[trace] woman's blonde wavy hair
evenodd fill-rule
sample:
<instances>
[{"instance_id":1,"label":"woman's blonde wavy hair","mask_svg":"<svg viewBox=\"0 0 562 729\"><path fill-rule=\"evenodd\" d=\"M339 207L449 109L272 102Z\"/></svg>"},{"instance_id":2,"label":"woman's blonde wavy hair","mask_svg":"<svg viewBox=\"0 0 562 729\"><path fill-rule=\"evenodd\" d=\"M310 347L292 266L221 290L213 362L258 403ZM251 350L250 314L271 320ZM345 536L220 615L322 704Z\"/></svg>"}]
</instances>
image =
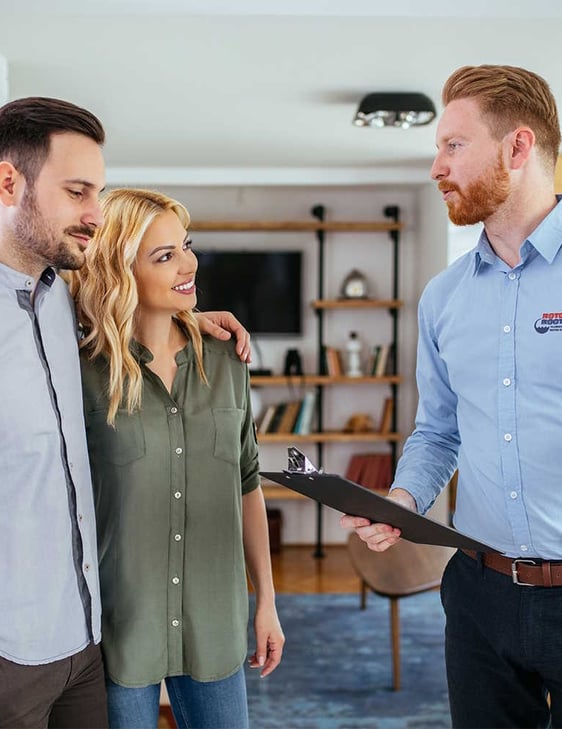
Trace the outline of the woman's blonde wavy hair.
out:
<instances>
[{"instance_id":1,"label":"woman's blonde wavy hair","mask_svg":"<svg viewBox=\"0 0 562 729\"><path fill-rule=\"evenodd\" d=\"M142 239L147 229L157 216L169 210L174 212L187 231L191 218L185 207L172 198L152 190L120 188L109 192L102 201L104 223L88 246L85 265L80 269L70 272L67 277L71 294L75 300L78 318L86 333L81 345L92 359L102 354L107 358L109 366L108 396L109 400L107 422L113 426L118 407L126 407L130 414L141 407L143 382L140 366L130 350L135 328L135 315L138 303L137 285L134 275L134 265ZM194 348L199 375L203 381L207 382L203 366L202 341L197 322L191 311L180 311L175 316L185 327Z\"/></svg>"}]
</instances>

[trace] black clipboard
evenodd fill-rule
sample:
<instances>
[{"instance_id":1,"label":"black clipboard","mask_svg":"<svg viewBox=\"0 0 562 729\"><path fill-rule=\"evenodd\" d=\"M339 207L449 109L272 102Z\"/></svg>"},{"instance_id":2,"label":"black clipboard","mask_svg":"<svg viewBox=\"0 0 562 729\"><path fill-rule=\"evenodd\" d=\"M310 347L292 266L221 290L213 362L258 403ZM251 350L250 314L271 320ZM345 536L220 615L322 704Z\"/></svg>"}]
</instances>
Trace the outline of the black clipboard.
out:
<instances>
[{"instance_id":1,"label":"black clipboard","mask_svg":"<svg viewBox=\"0 0 562 729\"><path fill-rule=\"evenodd\" d=\"M289 451L289 469L279 472L260 472L260 475L339 511L348 514L365 517L374 522L390 524L400 529L403 538L416 543L438 545L467 549L483 552L493 552L497 550L437 521L412 511L391 500L387 499L360 485L334 474L323 473L315 469L307 458L298 449L291 447Z\"/></svg>"}]
</instances>

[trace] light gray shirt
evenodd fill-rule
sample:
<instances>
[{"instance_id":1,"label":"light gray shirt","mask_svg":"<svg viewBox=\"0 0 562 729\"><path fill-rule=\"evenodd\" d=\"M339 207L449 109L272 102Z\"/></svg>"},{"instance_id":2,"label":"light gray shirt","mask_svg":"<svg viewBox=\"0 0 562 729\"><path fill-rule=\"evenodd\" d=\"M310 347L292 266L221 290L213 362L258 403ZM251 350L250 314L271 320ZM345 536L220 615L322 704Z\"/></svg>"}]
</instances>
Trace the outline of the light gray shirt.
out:
<instances>
[{"instance_id":1,"label":"light gray shirt","mask_svg":"<svg viewBox=\"0 0 562 729\"><path fill-rule=\"evenodd\" d=\"M0 263L0 656L20 664L44 664L67 657L100 640L100 604L93 500L84 426L80 374L74 308L65 284L52 269L45 269L39 282Z\"/></svg>"}]
</instances>

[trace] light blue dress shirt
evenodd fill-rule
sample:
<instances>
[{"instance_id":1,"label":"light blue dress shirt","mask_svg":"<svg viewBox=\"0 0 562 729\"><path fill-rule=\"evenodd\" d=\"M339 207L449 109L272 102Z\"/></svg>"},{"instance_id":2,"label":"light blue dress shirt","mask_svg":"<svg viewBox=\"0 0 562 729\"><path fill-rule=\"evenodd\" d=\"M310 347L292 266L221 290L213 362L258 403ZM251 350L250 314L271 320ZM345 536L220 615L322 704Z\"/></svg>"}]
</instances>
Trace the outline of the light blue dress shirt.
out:
<instances>
[{"instance_id":1,"label":"light blue dress shirt","mask_svg":"<svg viewBox=\"0 0 562 729\"><path fill-rule=\"evenodd\" d=\"M100 640L100 602L93 498L85 434L76 328L73 305L66 286L52 269L46 269L39 282L0 263L0 656L20 664L43 664L67 657Z\"/></svg>"},{"instance_id":2,"label":"light blue dress shirt","mask_svg":"<svg viewBox=\"0 0 562 729\"><path fill-rule=\"evenodd\" d=\"M494 254L484 231L475 247L428 283L420 301L417 375L419 398L415 432L407 440L392 486L404 488L415 497L419 512L425 513L458 466L459 476L454 524L457 528L511 556L562 559L562 253L562 204L558 204L521 246L521 263L512 269Z\"/></svg>"}]
</instances>

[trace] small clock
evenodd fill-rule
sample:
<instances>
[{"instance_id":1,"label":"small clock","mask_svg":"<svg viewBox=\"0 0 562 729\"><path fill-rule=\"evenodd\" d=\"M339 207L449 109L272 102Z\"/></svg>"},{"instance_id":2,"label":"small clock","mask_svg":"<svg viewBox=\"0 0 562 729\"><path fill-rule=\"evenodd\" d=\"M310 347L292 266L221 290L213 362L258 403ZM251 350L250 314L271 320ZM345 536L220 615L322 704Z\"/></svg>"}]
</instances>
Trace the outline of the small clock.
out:
<instances>
[{"instance_id":1,"label":"small clock","mask_svg":"<svg viewBox=\"0 0 562 729\"><path fill-rule=\"evenodd\" d=\"M367 281L365 275L356 269L352 269L346 276L342 284L340 292L340 296L347 299L368 298L368 290Z\"/></svg>"}]
</instances>

